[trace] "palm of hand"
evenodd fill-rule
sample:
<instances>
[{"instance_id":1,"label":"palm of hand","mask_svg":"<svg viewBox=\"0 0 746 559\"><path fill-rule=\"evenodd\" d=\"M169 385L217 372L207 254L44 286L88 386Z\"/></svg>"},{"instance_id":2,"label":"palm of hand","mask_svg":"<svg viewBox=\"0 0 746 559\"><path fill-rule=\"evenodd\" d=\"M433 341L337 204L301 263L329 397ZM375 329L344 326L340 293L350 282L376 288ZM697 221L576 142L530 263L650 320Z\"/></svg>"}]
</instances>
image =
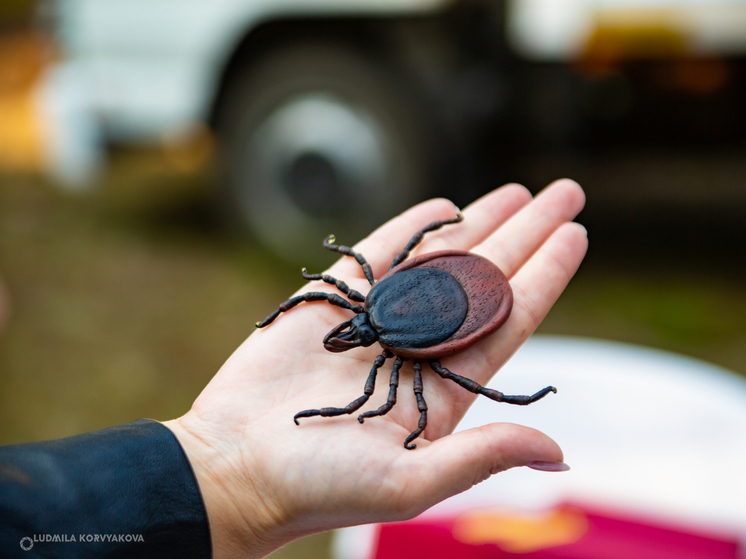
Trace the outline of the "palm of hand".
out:
<instances>
[{"instance_id":1,"label":"palm of hand","mask_svg":"<svg viewBox=\"0 0 746 559\"><path fill-rule=\"evenodd\" d=\"M535 461L562 461L560 448L545 435L528 428L504 424L494 424L449 436L476 396L437 375L423 362L424 397L428 405L428 427L414 452L403 449L402 441L416 427L419 415L412 389L411 360L401 370L398 403L386 416L369 418L362 426L354 419L362 411L376 408L385 402L393 359L388 359L378 372L377 389L365 406L351 416L301 419L300 428L291 421L296 413L307 408L342 407L362 395L366 377L381 349L377 344L336 355L322 348L323 335L350 316L350 312L324 303L303 304L282 315L266 329L254 333L232 356L201 395L188 415L176 421L214 450L231 457L230 493L238 509L247 508L256 514L256 501L263 503L260 519L245 518L256 534L256 524L285 527L268 539L270 547L301 534L346 525L410 517L501 470ZM464 210L465 221L429 235L412 255L444 249L469 250L493 260L511 280L515 298L513 314L499 331L464 351L442 362L445 367L484 385L532 333L577 269L588 245L583 227L568 222L582 209L584 199L581 188L570 181L558 181L532 201L526 189L513 185L495 191ZM378 279L414 232L431 221L453 217L455 208L445 200L434 200L415 207L382 227L354 249L366 257ZM328 272L364 294L370 288L353 258L343 258ZM301 291L334 291L333 287L317 282Z\"/></svg>"}]
</instances>

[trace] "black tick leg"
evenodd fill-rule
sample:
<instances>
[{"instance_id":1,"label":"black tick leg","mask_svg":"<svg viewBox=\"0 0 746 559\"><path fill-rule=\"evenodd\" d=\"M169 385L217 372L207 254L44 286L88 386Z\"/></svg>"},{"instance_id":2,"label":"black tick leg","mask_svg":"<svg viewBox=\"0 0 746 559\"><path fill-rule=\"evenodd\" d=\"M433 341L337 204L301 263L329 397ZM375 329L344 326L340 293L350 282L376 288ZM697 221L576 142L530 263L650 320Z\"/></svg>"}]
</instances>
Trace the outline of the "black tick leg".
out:
<instances>
[{"instance_id":1,"label":"black tick leg","mask_svg":"<svg viewBox=\"0 0 746 559\"><path fill-rule=\"evenodd\" d=\"M375 281L374 280L372 270L363 255L354 251L350 247L332 244L336 239L334 235L329 235L324 241L324 247L332 251L340 253L344 255L354 257L361 266L364 274L370 285L374 285Z\"/></svg>"},{"instance_id":2,"label":"black tick leg","mask_svg":"<svg viewBox=\"0 0 746 559\"><path fill-rule=\"evenodd\" d=\"M446 368L442 367L438 360L431 360L430 364L434 371L439 374L442 378L451 380L472 393L483 395L495 401L518 405L527 405L539 400L545 396L550 392L558 392L556 388L552 386L547 387L530 396L524 395L506 395L496 390L485 388L472 380L453 373Z\"/></svg>"},{"instance_id":3,"label":"black tick leg","mask_svg":"<svg viewBox=\"0 0 746 559\"><path fill-rule=\"evenodd\" d=\"M301 418L316 416L329 417L350 414L357 410L365 404L374 391L376 378L378 369L384 364L387 356L383 354L376 357L374 364L370 372L364 388L364 394L343 408L336 408L330 407L319 409L312 409L301 411L294 416L295 425L299 425L298 419Z\"/></svg>"},{"instance_id":4,"label":"black tick leg","mask_svg":"<svg viewBox=\"0 0 746 559\"><path fill-rule=\"evenodd\" d=\"M463 216L459 213L456 217L448 220L435 221L416 233L405 247L396 255L389 268L390 269L401 263L408 257L411 250L412 250L422 241L424 234L439 229L444 225L461 222L463 220Z\"/></svg>"},{"instance_id":5,"label":"black tick leg","mask_svg":"<svg viewBox=\"0 0 746 559\"><path fill-rule=\"evenodd\" d=\"M422 365L420 361L415 361L413 366L414 370L414 392L416 397L418 409L420 412L420 418L418 424L418 428L408 436L404 443L404 447L409 450L412 450L416 448L416 444L410 444L414 440L424 431L427 425L427 405L423 396L423 388L421 372Z\"/></svg>"},{"instance_id":6,"label":"black tick leg","mask_svg":"<svg viewBox=\"0 0 746 559\"><path fill-rule=\"evenodd\" d=\"M272 313L262 321L256 323L256 328L263 328L275 320L282 312L286 312L304 301L307 302L320 301L324 300L333 305L341 307L352 311L356 313L364 313L364 308L359 305L353 305L335 293L330 294L321 292L309 292L292 298L279 305L278 309Z\"/></svg>"},{"instance_id":7,"label":"black tick leg","mask_svg":"<svg viewBox=\"0 0 746 559\"><path fill-rule=\"evenodd\" d=\"M351 300L357 302L365 302L365 297L359 292L352 289L344 282L326 274L308 274L306 268L302 268L302 274L305 280L322 280L327 283L333 285L343 293Z\"/></svg>"},{"instance_id":8,"label":"black tick leg","mask_svg":"<svg viewBox=\"0 0 746 559\"><path fill-rule=\"evenodd\" d=\"M399 381L399 371L402 365L403 361L400 357L396 357L393 367L390 379L390 387L387 402L376 410L363 413L358 418L359 423L363 423L366 418L385 415L396 403L398 383Z\"/></svg>"}]
</instances>

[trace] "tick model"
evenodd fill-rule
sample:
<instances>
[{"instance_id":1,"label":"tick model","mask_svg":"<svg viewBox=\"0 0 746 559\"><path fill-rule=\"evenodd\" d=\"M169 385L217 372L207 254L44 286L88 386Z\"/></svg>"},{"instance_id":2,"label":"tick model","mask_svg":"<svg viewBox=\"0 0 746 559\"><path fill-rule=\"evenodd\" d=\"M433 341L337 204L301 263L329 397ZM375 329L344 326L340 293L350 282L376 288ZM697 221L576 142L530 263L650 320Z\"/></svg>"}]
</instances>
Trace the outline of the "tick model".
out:
<instances>
[{"instance_id":1,"label":"tick model","mask_svg":"<svg viewBox=\"0 0 746 559\"><path fill-rule=\"evenodd\" d=\"M373 393L378 370L388 358L395 357L387 402L378 409L363 413L357 418L361 424L367 418L387 414L395 404L401 366L406 359L414 359L414 391L420 416L417 428L406 438L404 445L409 451L417 447L413 442L427 426L427 406L423 396L422 361L427 361L436 373L473 393L483 395L495 401L521 405L532 403L557 390L550 385L531 396L506 394L482 386L472 380L453 373L441 365L439 359L464 350L500 328L508 318L512 309L513 297L509 282L501 270L487 259L465 251L449 250L427 253L407 260L409 254L421 241L425 233L462 221L460 213L455 218L433 222L415 234L403 250L396 255L387 273L375 282L370 266L362 255L345 246L334 245L335 237L330 235L324 242L324 248L355 258L372 287L366 297L342 281L325 274L309 274L303 269L303 277L308 280L321 280L334 286L356 304L351 303L335 293L309 292L289 299L256 326L263 329L281 314L303 302L322 301L353 311L357 315L334 328L323 340L324 346L330 352L341 352L358 347L368 347L377 341L384 350L375 360L364 388L364 394L343 408L307 409L296 414L294 419L316 416L329 417L352 413L362 407Z\"/></svg>"}]
</instances>

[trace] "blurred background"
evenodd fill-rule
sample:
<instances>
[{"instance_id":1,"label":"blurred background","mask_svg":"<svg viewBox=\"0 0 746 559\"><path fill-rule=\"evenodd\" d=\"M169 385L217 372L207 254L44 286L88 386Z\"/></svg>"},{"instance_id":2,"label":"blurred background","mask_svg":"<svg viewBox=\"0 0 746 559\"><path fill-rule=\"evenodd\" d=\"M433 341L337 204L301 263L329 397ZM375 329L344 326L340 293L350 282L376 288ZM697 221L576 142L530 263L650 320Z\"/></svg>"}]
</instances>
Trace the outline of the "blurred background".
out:
<instances>
[{"instance_id":1,"label":"blurred background","mask_svg":"<svg viewBox=\"0 0 746 559\"><path fill-rule=\"evenodd\" d=\"M743 280L746 209L746 2L735 0L271 0L1 0L0 5L0 444L55 438L146 417L165 420L183 414L204 385L259 320L301 284L300 264L319 271L334 259L320 244L330 231L348 245L414 202L443 194L462 206L500 184L520 181L535 193L557 177L574 177L586 190L589 204L578 220L589 229L590 249L586 261L539 331L624 341L694 356L746 376L746 287ZM278 555L328 557L327 534L300 541Z\"/></svg>"}]
</instances>

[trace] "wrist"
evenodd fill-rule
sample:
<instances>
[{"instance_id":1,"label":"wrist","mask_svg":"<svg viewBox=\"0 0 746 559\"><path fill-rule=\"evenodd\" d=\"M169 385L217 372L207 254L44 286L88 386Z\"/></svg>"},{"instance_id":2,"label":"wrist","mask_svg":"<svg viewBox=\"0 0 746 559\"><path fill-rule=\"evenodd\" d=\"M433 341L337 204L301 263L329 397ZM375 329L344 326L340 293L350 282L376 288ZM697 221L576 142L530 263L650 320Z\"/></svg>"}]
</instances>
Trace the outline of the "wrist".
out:
<instances>
[{"instance_id":1,"label":"wrist","mask_svg":"<svg viewBox=\"0 0 746 559\"><path fill-rule=\"evenodd\" d=\"M280 509L258 491L240 457L239 449L228 442L213 439L206 430L199 428L198 420L190 416L191 412L181 418L162 423L175 435L188 459L195 475L206 508L212 544L213 559L220 559L237 556L255 558L262 557L288 542L290 538L282 539L282 528L286 523Z\"/></svg>"}]
</instances>

